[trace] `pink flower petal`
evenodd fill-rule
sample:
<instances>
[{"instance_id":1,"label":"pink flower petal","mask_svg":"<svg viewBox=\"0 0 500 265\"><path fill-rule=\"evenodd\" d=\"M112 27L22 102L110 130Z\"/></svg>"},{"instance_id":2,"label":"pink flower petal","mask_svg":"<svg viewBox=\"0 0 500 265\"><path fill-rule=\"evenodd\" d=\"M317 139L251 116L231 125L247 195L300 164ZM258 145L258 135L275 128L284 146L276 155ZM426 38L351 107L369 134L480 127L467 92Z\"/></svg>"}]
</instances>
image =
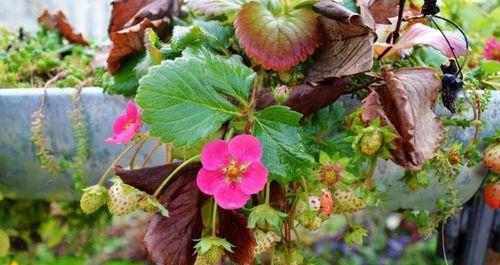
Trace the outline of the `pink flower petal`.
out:
<instances>
[{"instance_id":1,"label":"pink flower petal","mask_svg":"<svg viewBox=\"0 0 500 265\"><path fill-rule=\"evenodd\" d=\"M404 50L411 48L416 45L429 45L440 51L449 57L452 57L453 55L452 51L449 46L442 34L438 30L425 25L420 23L417 23L410 27L410 29L403 34L396 45L398 51L404 53ZM464 40L460 34L456 32L444 32L451 45L456 56L465 55L466 51L466 45Z\"/></svg>"},{"instance_id":2,"label":"pink flower petal","mask_svg":"<svg viewBox=\"0 0 500 265\"><path fill-rule=\"evenodd\" d=\"M223 185L225 185L225 177L223 173L219 170L214 170L212 171L204 169L206 168L201 168L198 173L196 181L197 183L198 188L204 193L210 195L214 195L215 192L218 186Z\"/></svg>"},{"instance_id":3,"label":"pink flower petal","mask_svg":"<svg viewBox=\"0 0 500 265\"><path fill-rule=\"evenodd\" d=\"M140 118L139 112L139 108L138 107L135 103L131 102L128 102L126 108L126 114L128 119L131 120L136 120L139 118Z\"/></svg>"},{"instance_id":4,"label":"pink flower petal","mask_svg":"<svg viewBox=\"0 0 500 265\"><path fill-rule=\"evenodd\" d=\"M230 157L228 150L228 145L226 141L220 140L215 140L206 144L203 149L201 155L201 161L204 168L208 170L214 170L219 169L225 166L229 163Z\"/></svg>"},{"instance_id":5,"label":"pink flower petal","mask_svg":"<svg viewBox=\"0 0 500 265\"><path fill-rule=\"evenodd\" d=\"M113 134L116 135L122 132L129 121L127 115L120 115L115 121L113 128Z\"/></svg>"},{"instance_id":6,"label":"pink flower petal","mask_svg":"<svg viewBox=\"0 0 500 265\"><path fill-rule=\"evenodd\" d=\"M221 208L229 210L237 209L243 207L249 199L250 195L245 194L240 188L238 184L233 182L231 183L225 183L222 185L218 186L215 192L214 197L216 202Z\"/></svg>"},{"instance_id":7,"label":"pink flower petal","mask_svg":"<svg viewBox=\"0 0 500 265\"><path fill-rule=\"evenodd\" d=\"M268 171L261 162L252 162L248 167L244 173L240 185L243 192L250 195L255 194L259 192L264 188L268 178Z\"/></svg>"},{"instance_id":8,"label":"pink flower petal","mask_svg":"<svg viewBox=\"0 0 500 265\"><path fill-rule=\"evenodd\" d=\"M496 41L496 39L495 38L491 38L486 44L484 50L484 58L488 60L495 60L500 61L500 42Z\"/></svg>"},{"instance_id":9,"label":"pink flower petal","mask_svg":"<svg viewBox=\"0 0 500 265\"><path fill-rule=\"evenodd\" d=\"M262 150L260 142L257 138L251 135L246 134L242 134L235 137L230 141L228 149L230 154L236 159L239 164L256 161L260 160L262 156Z\"/></svg>"}]
</instances>

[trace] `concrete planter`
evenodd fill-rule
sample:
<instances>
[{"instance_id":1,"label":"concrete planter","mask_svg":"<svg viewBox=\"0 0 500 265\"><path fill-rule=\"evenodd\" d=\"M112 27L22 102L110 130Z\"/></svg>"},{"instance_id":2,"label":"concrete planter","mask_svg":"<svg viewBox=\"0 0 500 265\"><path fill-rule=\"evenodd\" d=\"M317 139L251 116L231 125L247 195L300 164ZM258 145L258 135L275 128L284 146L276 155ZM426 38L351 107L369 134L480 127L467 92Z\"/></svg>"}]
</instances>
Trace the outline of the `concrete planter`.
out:
<instances>
[{"instance_id":1,"label":"concrete planter","mask_svg":"<svg viewBox=\"0 0 500 265\"><path fill-rule=\"evenodd\" d=\"M52 175L41 169L35 158L35 150L30 141L30 128L33 112L38 110L44 89L0 89L0 111L3 130L0 134L0 190L5 196L13 198L62 199L76 198L79 193L73 189L72 179L69 174ZM87 164L87 171L89 175L89 183L96 183L99 176L124 147L105 143L104 139L110 135L114 119L123 111L127 98L103 94L100 88L86 88L82 90L81 103L84 110L90 143L90 157ZM50 140L48 144L55 155L70 158L75 151L74 134L68 112L72 109L71 95L75 93L75 89L49 89L46 112L46 135ZM403 176L404 170L389 161L380 163L374 180L389 186L387 209L408 208L433 210L436 198L445 196L446 189L435 180L429 188L415 193L411 192L398 180ZM486 171L483 165L472 168L465 168L455 184L459 189L459 197L463 200L469 199L477 190ZM494 92L489 110L484 113L487 123L481 136L493 135L496 129L500 128L500 92ZM472 130L457 130L452 132L453 137L463 142L470 138ZM345 96L342 100L348 110L360 103ZM163 154L155 156L150 165L162 163ZM140 162L151 147L151 142L138 157ZM443 113L443 109L437 111Z\"/></svg>"}]
</instances>

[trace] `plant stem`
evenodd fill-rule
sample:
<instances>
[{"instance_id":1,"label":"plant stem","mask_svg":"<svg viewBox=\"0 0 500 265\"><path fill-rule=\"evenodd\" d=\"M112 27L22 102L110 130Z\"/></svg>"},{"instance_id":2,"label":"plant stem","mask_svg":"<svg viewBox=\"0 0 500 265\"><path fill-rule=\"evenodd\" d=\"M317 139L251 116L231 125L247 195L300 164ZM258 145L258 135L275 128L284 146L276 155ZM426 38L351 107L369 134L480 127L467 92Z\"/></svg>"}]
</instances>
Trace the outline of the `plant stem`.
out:
<instances>
[{"instance_id":1,"label":"plant stem","mask_svg":"<svg viewBox=\"0 0 500 265\"><path fill-rule=\"evenodd\" d=\"M133 154L131 157L130 162L130 169L133 169L134 167L135 161L138 154L141 149L145 143L147 139L148 138L144 138L139 141L138 145Z\"/></svg>"},{"instance_id":2,"label":"plant stem","mask_svg":"<svg viewBox=\"0 0 500 265\"><path fill-rule=\"evenodd\" d=\"M306 185L306 181L304 177L305 176L301 176L302 185L305 193L306 193L306 201L307 199L306 207L308 211L310 209L309 200L309 193Z\"/></svg>"},{"instance_id":3,"label":"plant stem","mask_svg":"<svg viewBox=\"0 0 500 265\"><path fill-rule=\"evenodd\" d=\"M153 147L149 153L147 155L142 164L142 167L146 167L147 164L152 156L155 152L162 144L161 140L158 140L158 141Z\"/></svg>"},{"instance_id":4,"label":"plant stem","mask_svg":"<svg viewBox=\"0 0 500 265\"><path fill-rule=\"evenodd\" d=\"M183 168L192 162L200 158L200 154L196 156L192 157L181 164L170 173L160 185L157 189L153 195L153 197L157 197L161 191L173 176L177 173Z\"/></svg>"},{"instance_id":5,"label":"plant stem","mask_svg":"<svg viewBox=\"0 0 500 265\"><path fill-rule=\"evenodd\" d=\"M214 199L213 203L212 218L212 237L216 237L217 215L217 204Z\"/></svg>"},{"instance_id":6,"label":"plant stem","mask_svg":"<svg viewBox=\"0 0 500 265\"><path fill-rule=\"evenodd\" d=\"M134 145L135 147L136 142L133 142L122 151L109 166L105 172L103 174L100 179L98 183L98 185L103 185L107 177L107 176L118 162L131 150Z\"/></svg>"},{"instance_id":7,"label":"plant stem","mask_svg":"<svg viewBox=\"0 0 500 265\"><path fill-rule=\"evenodd\" d=\"M376 169L377 163L378 160L376 158L372 158L370 162L370 168L366 176L366 183L370 188L372 185L372 178L374 173Z\"/></svg>"},{"instance_id":8,"label":"plant stem","mask_svg":"<svg viewBox=\"0 0 500 265\"><path fill-rule=\"evenodd\" d=\"M268 180L266 184L266 188L265 203L268 207L269 206L270 200L270 190L271 180Z\"/></svg>"},{"instance_id":9,"label":"plant stem","mask_svg":"<svg viewBox=\"0 0 500 265\"><path fill-rule=\"evenodd\" d=\"M233 127L230 127L229 130L224 137L224 140L228 141L229 140L233 137L235 130Z\"/></svg>"}]
</instances>

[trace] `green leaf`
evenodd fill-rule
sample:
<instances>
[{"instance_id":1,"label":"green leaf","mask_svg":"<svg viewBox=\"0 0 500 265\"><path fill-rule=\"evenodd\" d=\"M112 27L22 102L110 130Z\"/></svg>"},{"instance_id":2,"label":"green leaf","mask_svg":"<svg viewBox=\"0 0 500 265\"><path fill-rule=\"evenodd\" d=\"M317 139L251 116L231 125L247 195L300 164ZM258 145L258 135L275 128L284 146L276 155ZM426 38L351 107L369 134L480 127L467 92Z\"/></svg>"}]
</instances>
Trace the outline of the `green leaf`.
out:
<instances>
[{"instance_id":1,"label":"green leaf","mask_svg":"<svg viewBox=\"0 0 500 265\"><path fill-rule=\"evenodd\" d=\"M427 66L436 68L440 68L440 66L448 61L448 58L439 51L436 49L430 46L420 46L416 48L415 48L411 56L410 57L411 59L415 59L417 63L421 66Z\"/></svg>"},{"instance_id":2,"label":"green leaf","mask_svg":"<svg viewBox=\"0 0 500 265\"><path fill-rule=\"evenodd\" d=\"M227 26L225 26L219 21L211 20L213 21L195 21L195 24L199 26L204 36L205 40L205 45L210 48L220 50L224 50L230 46L229 40L231 35L230 30Z\"/></svg>"},{"instance_id":3,"label":"green leaf","mask_svg":"<svg viewBox=\"0 0 500 265\"><path fill-rule=\"evenodd\" d=\"M363 240L368 234L368 230L362 226L354 226L349 229L344 235L344 240L346 244L350 247L354 244L363 245Z\"/></svg>"},{"instance_id":4,"label":"green leaf","mask_svg":"<svg viewBox=\"0 0 500 265\"><path fill-rule=\"evenodd\" d=\"M485 61L481 66L481 70L484 74L488 75L490 74L494 74L500 71L500 62L496 61Z\"/></svg>"},{"instance_id":5,"label":"green leaf","mask_svg":"<svg viewBox=\"0 0 500 265\"><path fill-rule=\"evenodd\" d=\"M226 76L227 72L214 71L214 69L233 69L231 62L215 58L210 64L200 60L208 53L204 52L196 56L184 56L176 59L163 61L161 65L152 67L147 75L141 79L136 101L143 110L142 120L151 126L151 135L160 136L164 142L174 142L175 146L191 145L219 129L224 122L237 116L239 112L238 108L217 93L220 92L230 96L247 94L243 91L238 91L242 87L219 87L215 85L219 82L226 84L247 83L248 76L239 76L242 72L235 71ZM234 82L226 81L230 76Z\"/></svg>"},{"instance_id":6,"label":"green leaf","mask_svg":"<svg viewBox=\"0 0 500 265\"><path fill-rule=\"evenodd\" d=\"M298 180L301 176L309 173L310 168L313 158L307 153L302 143L301 136L299 132L298 123L301 118L301 114L293 111L286 107L282 106L273 106L260 111L255 114L254 134L261 142L263 149L263 156L262 160L269 171L271 178L283 184L288 183L293 180Z\"/></svg>"},{"instance_id":7,"label":"green leaf","mask_svg":"<svg viewBox=\"0 0 500 265\"><path fill-rule=\"evenodd\" d=\"M9 237L5 231L1 229L0 230L0 257L4 257L8 255L10 247L10 244Z\"/></svg>"},{"instance_id":8,"label":"green leaf","mask_svg":"<svg viewBox=\"0 0 500 265\"><path fill-rule=\"evenodd\" d=\"M203 33L198 25L193 25L189 26L174 26L171 39L171 48L176 51L180 51L188 47L196 47L200 46L203 41Z\"/></svg>"},{"instance_id":9,"label":"green leaf","mask_svg":"<svg viewBox=\"0 0 500 265\"><path fill-rule=\"evenodd\" d=\"M255 74L252 70L244 65L241 61L241 57L237 56L230 57L230 59L211 53L204 49L199 52L196 52L196 57L202 61L201 63L206 64L206 70L212 73L206 77L206 81L210 83L218 92L225 94L239 100L242 104L246 102L252 89L254 80Z\"/></svg>"},{"instance_id":10,"label":"green leaf","mask_svg":"<svg viewBox=\"0 0 500 265\"><path fill-rule=\"evenodd\" d=\"M192 0L187 3L188 8L194 11L198 11L207 15L220 15L235 12L240 9L243 4L250 1L246 0Z\"/></svg>"},{"instance_id":11,"label":"green leaf","mask_svg":"<svg viewBox=\"0 0 500 265\"><path fill-rule=\"evenodd\" d=\"M136 74L134 69L141 61L145 55L145 53L140 53L132 56L125 61L123 65L117 73L111 77L110 83L105 87L105 92L112 94L117 94L122 95L128 97L135 95L137 91L137 87L139 86L139 79Z\"/></svg>"}]
</instances>

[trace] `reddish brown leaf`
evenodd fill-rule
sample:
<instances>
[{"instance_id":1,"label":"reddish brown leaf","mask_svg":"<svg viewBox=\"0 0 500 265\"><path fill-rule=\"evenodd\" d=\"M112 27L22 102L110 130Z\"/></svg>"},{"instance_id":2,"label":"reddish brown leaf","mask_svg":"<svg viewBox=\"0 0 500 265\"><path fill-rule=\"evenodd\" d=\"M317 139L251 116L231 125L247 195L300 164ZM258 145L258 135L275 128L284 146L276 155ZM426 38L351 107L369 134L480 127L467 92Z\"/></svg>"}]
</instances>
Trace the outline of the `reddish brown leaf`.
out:
<instances>
[{"instance_id":1,"label":"reddish brown leaf","mask_svg":"<svg viewBox=\"0 0 500 265\"><path fill-rule=\"evenodd\" d=\"M301 113L307 116L331 104L340 97L347 82L348 78L337 78L335 79L331 79L316 85L303 84L291 87L291 93L288 101L284 104L293 110ZM268 106L277 104L276 103L271 92L267 92L260 95L257 105L257 109L262 109Z\"/></svg>"},{"instance_id":2,"label":"reddish brown leaf","mask_svg":"<svg viewBox=\"0 0 500 265\"><path fill-rule=\"evenodd\" d=\"M314 5L314 9L323 16L319 18L325 41L323 45L316 54L314 62L308 70L306 74L306 80L310 82L319 82L326 79L351 75L367 71L371 69L373 65L373 46L376 36L374 32L375 24L369 12L365 6L361 6L361 14L354 13L338 3L327 1L323 1Z\"/></svg>"},{"instance_id":3,"label":"reddish brown leaf","mask_svg":"<svg viewBox=\"0 0 500 265\"><path fill-rule=\"evenodd\" d=\"M433 158L443 136L443 122L434 114L434 108L441 82L433 68L401 68L392 73L384 67L383 74L386 84L375 88L368 97L364 100L362 118L364 122L370 122L380 116L383 124L392 126L399 137L394 143L397 147L391 151L394 162L410 170L420 170L427 159Z\"/></svg>"},{"instance_id":4,"label":"reddish brown leaf","mask_svg":"<svg viewBox=\"0 0 500 265\"><path fill-rule=\"evenodd\" d=\"M242 265L251 264L254 258L254 249L256 245L256 242L252 232L247 227L247 217L234 211L222 210L219 211L219 237L224 238L230 243L235 246L233 249L233 253L228 252L227 254L231 261L237 264Z\"/></svg>"},{"instance_id":5,"label":"reddish brown leaf","mask_svg":"<svg viewBox=\"0 0 500 265\"><path fill-rule=\"evenodd\" d=\"M110 24L108 28L108 32L113 44L113 47L108 58L108 67L110 72L115 73L119 70L122 60L127 57L136 52L144 49L143 44L143 40L144 30L149 27L154 28L160 38L164 36L167 28L170 24L174 16L180 16L180 8L182 4L182 0L116 0L112 2L113 9Z\"/></svg>"},{"instance_id":6,"label":"reddish brown leaf","mask_svg":"<svg viewBox=\"0 0 500 265\"><path fill-rule=\"evenodd\" d=\"M201 167L201 163L194 163L180 170L169 183L160 197L160 200L169 211L171 217L167 218L158 213L154 215L148 227L144 240L147 251L152 262L161 265L194 264L196 258L193 254L195 241L192 240L201 238L202 229L203 227L201 213L201 208L206 198L198 189L196 183L196 176L198 171ZM116 174L121 177L124 182L133 186L146 192L151 193L158 187L165 177L175 169L178 164L170 164L162 166L132 170L125 170L119 167L116 168Z\"/></svg>"},{"instance_id":7,"label":"reddish brown leaf","mask_svg":"<svg viewBox=\"0 0 500 265\"><path fill-rule=\"evenodd\" d=\"M55 15L51 15L46 9L38 19L38 23L46 25L47 29L56 30L66 39L71 42L80 44L86 46L89 44L83 37L81 33L75 32L73 28L70 24L66 17L62 12L63 11L58 11Z\"/></svg>"},{"instance_id":8,"label":"reddish brown leaf","mask_svg":"<svg viewBox=\"0 0 500 265\"><path fill-rule=\"evenodd\" d=\"M357 0L359 6L365 5L368 8L376 23L385 24L391 24L388 18L394 17L398 15L399 5L400 0Z\"/></svg>"}]
</instances>

